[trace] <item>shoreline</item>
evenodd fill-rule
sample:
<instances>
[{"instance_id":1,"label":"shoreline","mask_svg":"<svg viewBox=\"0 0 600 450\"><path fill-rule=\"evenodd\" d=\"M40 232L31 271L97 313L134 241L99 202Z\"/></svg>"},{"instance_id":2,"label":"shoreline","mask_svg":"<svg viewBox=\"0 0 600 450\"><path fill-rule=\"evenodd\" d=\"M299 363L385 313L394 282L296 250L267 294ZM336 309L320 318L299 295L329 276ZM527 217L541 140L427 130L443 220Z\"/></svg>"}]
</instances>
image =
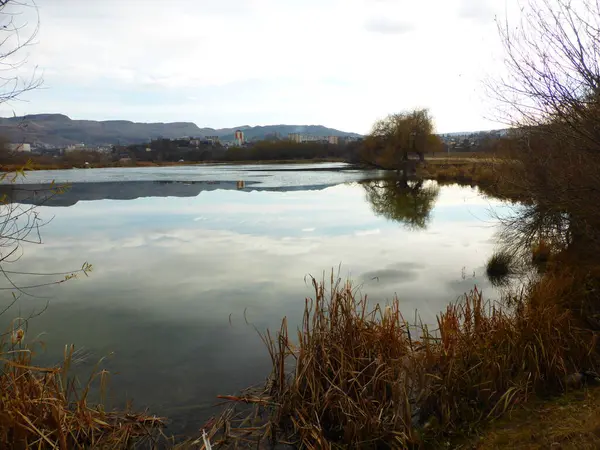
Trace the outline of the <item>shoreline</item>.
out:
<instances>
[{"instance_id":1,"label":"shoreline","mask_svg":"<svg viewBox=\"0 0 600 450\"><path fill-rule=\"evenodd\" d=\"M343 163L347 162L343 160L334 158L330 159L300 160L273 160L245 161L205 161L195 162L191 161L181 162L148 162L126 163L96 164L82 165L60 164L40 164L33 161L21 164L8 164L0 165L0 172L10 173L22 170L29 171L52 170L94 169L107 168L130 168L153 167L173 167L196 166L214 166L237 165L272 165L295 164Z\"/></svg>"},{"instance_id":2,"label":"shoreline","mask_svg":"<svg viewBox=\"0 0 600 450\"><path fill-rule=\"evenodd\" d=\"M346 163L350 168L344 167L343 170L373 170L374 168L355 163L339 158L319 158L315 159L292 159L270 160L212 161L180 161L148 162L144 161L123 163L118 162L106 163L90 163L89 165L71 164L64 162L58 162L54 164L43 163L33 160L21 163L0 164L0 172L9 173L23 171L89 169L112 168L172 167L211 166L263 165L299 165L333 163ZM463 166L467 164L479 164L493 162L483 154L446 154L427 157L424 168L429 164L436 166L442 165L451 166ZM276 169L280 170L294 170L292 169ZM337 170L332 168L323 170Z\"/></svg>"}]
</instances>

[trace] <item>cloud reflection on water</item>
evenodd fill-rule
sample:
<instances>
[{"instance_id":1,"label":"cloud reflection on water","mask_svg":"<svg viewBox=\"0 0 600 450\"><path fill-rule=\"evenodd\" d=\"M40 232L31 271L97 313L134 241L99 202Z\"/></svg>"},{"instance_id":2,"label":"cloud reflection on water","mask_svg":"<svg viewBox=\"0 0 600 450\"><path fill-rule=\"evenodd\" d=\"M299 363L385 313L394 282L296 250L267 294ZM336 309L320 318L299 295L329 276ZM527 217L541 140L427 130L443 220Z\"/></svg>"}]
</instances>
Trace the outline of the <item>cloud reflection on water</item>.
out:
<instances>
[{"instance_id":1,"label":"cloud reflection on water","mask_svg":"<svg viewBox=\"0 0 600 450\"><path fill-rule=\"evenodd\" d=\"M127 201L113 200L81 201L67 208L41 207L41 214L56 217L43 231L46 244L26 247L26 257L15 265L34 272L76 267L88 259L95 267L90 279L78 280L51 289L53 297L48 311L31 324L32 333L46 332L47 358L56 358L66 342L89 348L97 357L115 351L109 364L121 373L114 379L115 395L131 395L140 406L150 405L168 413L174 405L192 408L209 405L218 393L232 393L267 376L266 355L253 328L245 323L246 319L261 329L277 326L284 315L293 326L300 319L305 297L312 292L303 278L309 274L319 278L341 264L341 277L352 277L373 300L385 301L397 293L409 316L417 309L425 322L432 322L439 311L474 284L490 290L481 268L493 247L489 202L477 196L473 190L455 187L441 187L426 229L408 230L395 221L374 215L361 184L339 185L316 191L287 192L215 190L192 197L151 197ZM25 311L41 304L38 299L24 299L19 306ZM196 411L194 418L199 421L210 413ZM477 276L463 279L462 267L469 277L474 269Z\"/></svg>"}]
</instances>

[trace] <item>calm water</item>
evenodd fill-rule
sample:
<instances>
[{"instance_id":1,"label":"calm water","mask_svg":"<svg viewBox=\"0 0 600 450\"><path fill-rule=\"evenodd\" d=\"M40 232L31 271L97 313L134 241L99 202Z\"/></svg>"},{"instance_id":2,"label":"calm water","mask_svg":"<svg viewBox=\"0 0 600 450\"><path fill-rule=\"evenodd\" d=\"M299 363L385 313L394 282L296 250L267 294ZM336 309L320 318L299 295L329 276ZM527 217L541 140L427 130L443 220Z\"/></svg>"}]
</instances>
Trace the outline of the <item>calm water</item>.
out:
<instances>
[{"instance_id":1,"label":"calm water","mask_svg":"<svg viewBox=\"0 0 600 450\"><path fill-rule=\"evenodd\" d=\"M28 176L17 197L28 203L37 184L52 181L74 183L67 193L50 199L39 211L42 218L52 220L42 230L44 245L25 245L23 258L9 266L12 271L57 272L80 267L85 260L94 265L92 276L48 288L29 290L31 294L47 298L24 297L10 310L11 316L26 315L48 303L47 311L30 322L29 339L39 334L48 347L41 356L44 361L58 361L65 344L72 343L88 352L90 363L111 354L103 364L113 372L111 397L116 401L131 397L136 405L173 418L172 432L192 432L209 417L217 394L231 394L264 380L268 374L268 357L254 328L277 327L283 315L293 324L300 320L305 297L311 293L304 277L310 274L319 277L333 268L343 277L350 276L371 298L384 301L398 294L409 317L417 310L425 321L432 322L445 305L476 284L491 296L495 294L483 275L485 261L493 250L495 227L489 210L500 206L469 188L435 186L431 183L404 185L385 180L367 181L378 174L353 171L297 171L307 166L215 166L136 169L109 169L36 172ZM40 283L40 277L14 276L19 284ZM335 165L318 165L322 168L340 169ZM9 291L1 291L7 303Z\"/></svg>"}]
</instances>

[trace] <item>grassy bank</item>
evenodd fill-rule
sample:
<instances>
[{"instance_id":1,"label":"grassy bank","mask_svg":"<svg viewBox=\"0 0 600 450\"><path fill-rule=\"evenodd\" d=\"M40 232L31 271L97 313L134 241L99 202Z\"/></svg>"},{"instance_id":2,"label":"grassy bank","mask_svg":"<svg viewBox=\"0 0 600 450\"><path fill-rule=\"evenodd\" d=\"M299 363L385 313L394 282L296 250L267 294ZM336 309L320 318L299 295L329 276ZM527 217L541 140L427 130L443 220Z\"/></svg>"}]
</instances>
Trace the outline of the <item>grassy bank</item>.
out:
<instances>
[{"instance_id":1,"label":"grassy bank","mask_svg":"<svg viewBox=\"0 0 600 450\"><path fill-rule=\"evenodd\" d=\"M514 202L531 203L531 196L524 188L513 180L519 178L513 174L510 178L506 176L507 170L514 172L522 170L518 163L500 159L481 156L479 157L449 158L434 158L426 160L426 164L417 167L417 176L426 179L434 180L441 184L456 184L480 188L479 189L485 194L496 198Z\"/></svg>"},{"instance_id":2,"label":"grassy bank","mask_svg":"<svg viewBox=\"0 0 600 450\"><path fill-rule=\"evenodd\" d=\"M557 397L546 399L534 399L518 408L513 409L511 413L478 431L473 437L458 440L453 443L456 450L498 450L502 449L529 450L594 450L600 447L600 388L593 386Z\"/></svg>"},{"instance_id":3,"label":"grassy bank","mask_svg":"<svg viewBox=\"0 0 600 450\"><path fill-rule=\"evenodd\" d=\"M458 158L434 158L426 160L426 163L418 167L417 174L423 178L436 180L442 182L453 182L467 184L477 184L490 185L496 183L500 177L500 173L498 169L499 162L492 159Z\"/></svg>"}]
</instances>

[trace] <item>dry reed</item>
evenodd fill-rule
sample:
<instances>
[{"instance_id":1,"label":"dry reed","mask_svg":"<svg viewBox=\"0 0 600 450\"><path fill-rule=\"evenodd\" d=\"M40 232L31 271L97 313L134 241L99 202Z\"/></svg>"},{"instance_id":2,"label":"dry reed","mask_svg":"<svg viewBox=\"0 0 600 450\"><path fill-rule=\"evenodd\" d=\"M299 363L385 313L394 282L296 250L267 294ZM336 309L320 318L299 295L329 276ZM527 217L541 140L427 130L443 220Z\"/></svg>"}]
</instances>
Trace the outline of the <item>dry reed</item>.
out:
<instances>
[{"instance_id":1,"label":"dry reed","mask_svg":"<svg viewBox=\"0 0 600 450\"><path fill-rule=\"evenodd\" d=\"M153 416L126 411L116 412L105 411L101 405L91 405L88 399L91 388L98 387L103 391L106 387L108 372L104 370L95 370L87 382L80 387L75 378L69 377L69 370L77 358L73 345L65 348L63 363L56 367L38 367L33 364L31 348L24 343L24 329L17 328L6 334L0 348L0 448L23 449L124 449L139 446L150 449L162 436L161 429L164 425L162 419Z\"/></svg>"},{"instance_id":2,"label":"dry reed","mask_svg":"<svg viewBox=\"0 0 600 450\"><path fill-rule=\"evenodd\" d=\"M257 448L269 448L277 442L289 442L300 448L316 449L341 448L400 448L419 447L466 430L484 420L498 416L533 393L551 393L563 389L565 376L572 371L594 367L595 334L578 327L578 320L538 286L533 285L511 299L511 308L484 301L482 293L475 289L438 316L437 330L430 331L424 324L411 325L403 318L397 297L387 306L371 305L365 296L359 296L349 283L331 278L331 289L313 280L316 297L307 300L302 324L295 339L289 335L286 318L277 334L266 333L263 337L271 356L273 372L265 388L234 397L223 397L235 404L210 428L210 437L220 446L240 448L250 444ZM235 403L244 405L241 415L236 415Z\"/></svg>"}]
</instances>

